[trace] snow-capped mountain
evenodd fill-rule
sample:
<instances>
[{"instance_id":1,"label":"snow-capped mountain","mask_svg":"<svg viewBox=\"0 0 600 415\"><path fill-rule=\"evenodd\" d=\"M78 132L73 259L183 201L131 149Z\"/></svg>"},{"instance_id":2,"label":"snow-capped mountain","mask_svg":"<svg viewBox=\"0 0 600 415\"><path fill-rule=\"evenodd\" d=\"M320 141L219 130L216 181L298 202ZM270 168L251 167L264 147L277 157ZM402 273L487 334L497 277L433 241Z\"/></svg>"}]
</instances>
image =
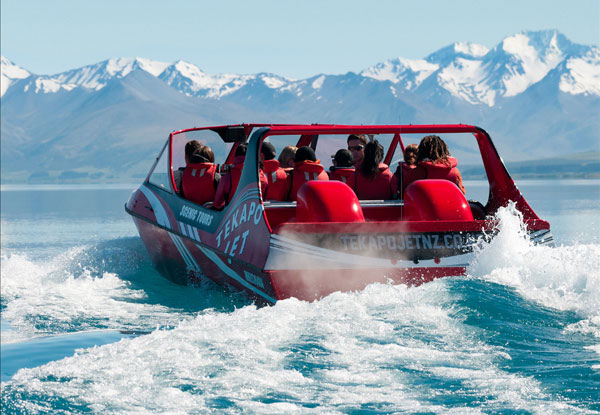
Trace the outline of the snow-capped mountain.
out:
<instances>
[{"instance_id":1,"label":"snow-capped mountain","mask_svg":"<svg viewBox=\"0 0 600 415\"><path fill-rule=\"evenodd\" d=\"M17 80L23 79L29 77L31 74L26 70L18 66L13 63L8 59L3 56L1 58L0 92L0 96L2 96L10 86L13 83Z\"/></svg>"},{"instance_id":2,"label":"snow-capped mountain","mask_svg":"<svg viewBox=\"0 0 600 415\"><path fill-rule=\"evenodd\" d=\"M149 155L168 131L200 124L251 122L394 123L447 123L462 122L484 126L501 143L504 159L522 159L533 156L551 156L558 153L600 150L600 47L574 44L557 31L524 32L505 38L493 48L461 42L448 45L421 59L413 60L399 57L367 67L359 73L336 75L319 74L299 80L268 73L250 74L208 74L192 63L181 61L167 63L141 58L110 59L54 75L35 75L2 57L1 77L2 167L4 180L7 170L22 168L27 157L33 157L42 169L60 171L64 165L89 171L91 165L107 174L123 173L123 166L130 166L127 174L144 174L148 163L133 165L126 161L139 156L139 143L147 142Z\"/></svg>"},{"instance_id":3,"label":"snow-capped mountain","mask_svg":"<svg viewBox=\"0 0 600 415\"><path fill-rule=\"evenodd\" d=\"M492 50L477 44L458 42L443 48L421 60L411 60L398 57L365 69L359 75L363 77L394 84L394 89L417 92L426 79L433 78L435 84L453 96L472 104L482 104L493 107L499 98L516 96L544 78L548 73L562 63L567 61L559 87L564 93L599 95L600 61L600 48L593 46L575 45L557 31L523 32L506 38ZM305 80L300 81L272 74L239 75L235 74L208 74L193 64L181 60L171 64L140 58L111 59L55 75L33 75L31 80L22 86L25 92L31 90L37 93L50 93L77 88L100 90L111 79L124 77L133 71L141 70L155 76L186 95L217 99L227 96L248 87L264 86L278 93L292 92L300 96L305 88L316 89L325 78L316 83ZM2 57L2 64L3 87L2 96L15 79L26 78L31 74Z\"/></svg>"}]
</instances>

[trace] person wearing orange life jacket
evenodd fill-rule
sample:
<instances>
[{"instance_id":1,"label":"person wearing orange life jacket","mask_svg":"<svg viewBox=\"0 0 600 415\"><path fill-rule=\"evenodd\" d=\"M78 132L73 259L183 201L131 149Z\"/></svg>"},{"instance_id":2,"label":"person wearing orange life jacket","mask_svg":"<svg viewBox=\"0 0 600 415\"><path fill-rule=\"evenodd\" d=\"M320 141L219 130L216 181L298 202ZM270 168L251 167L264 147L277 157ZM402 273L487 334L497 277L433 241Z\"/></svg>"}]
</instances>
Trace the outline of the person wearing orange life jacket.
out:
<instances>
[{"instance_id":1,"label":"person wearing orange life jacket","mask_svg":"<svg viewBox=\"0 0 600 415\"><path fill-rule=\"evenodd\" d=\"M205 145L201 145L190 157L186 156L186 160L187 164L183 173L181 181L181 186L184 197L189 200L197 204L202 204L213 201L215 193L220 181L220 175L217 171L217 165L214 164L214 154L211 148Z\"/></svg>"},{"instance_id":2,"label":"person wearing orange life jacket","mask_svg":"<svg viewBox=\"0 0 600 415\"><path fill-rule=\"evenodd\" d=\"M246 156L247 146L246 142L237 145L235 152L235 157L232 165L227 173L223 175L215 194L213 207L219 210L229 203L237 188L241 175ZM261 168L259 170L259 180L262 194L265 194L267 187L267 178Z\"/></svg>"},{"instance_id":3,"label":"person wearing orange life jacket","mask_svg":"<svg viewBox=\"0 0 600 415\"><path fill-rule=\"evenodd\" d=\"M288 172L292 170L294 166L294 158L298 147L292 145L288 145L283 148L278 158L279 164L281 168Z\"/></svg>"},{"instance_id":4,"label":"person wearing orange life jacket","mask_svg":"<svg viewBox=\"0 0 600 415\"><path fill-rule=\"evenodd\" d=\"M306 146L298 148L294 160L295 161L294 168L290 173L286 181L286 187L288 190L288 200L293 201L297 201L297 192L302 185L308 181L313 180L329 180L328 176L320 162L316 157L314 150L309 147Z\"/></svg>"},{"instance_id":5,"label":"person wearing orange life jacket","mask_svg":"<svg viewBox=\"0 0 600 415\"><path fill-rule=\"evenodd\" d=\"M367 137L362 134L358 135L352 134L348 136L347 141L348 150L352 153L355 168L360 168L364 158L364 150L366 146L367 142Z\"/></svg>"},{"instance_id":6,"label":"person wearing orange life jacket","mask_svg":"<svg viewBox=\"0 0 600 415\"><path fill-rule=\"evenodd\" d=\"M332 161L334 165L330 167L329 176L330 180L334 180L341 181L353 189L355 186L355 172L353 156L349 150L345 149L339 149L336 153Z\"/></svg>"},{"instance_id":7,"label":"person wearing orange life jacket","mask_svg":"<svg viewBox=\"0 0 600 415\"><path fill-rule=\"evenodd\" d=\"M403 198L399 191L401 190L404 181L406 177L411 177L413 168L414 170L417 166L418 145L414 144L409 144L405 149L403 154L404 160L403 162L399 162L396 171L393 176L391 184L393 197L401 199Z\"/></svg>"},{"instance_id":8,"label":"person wearing orange life jacket","mask_svg":"<svg viewBox=\"0 0 600 415\"><path fill-rule=\"evenodd\" d=\"M190 163L190 159L194 153L202 148L203 144L196 140L190 140L185 145L185 150L184 154L185 158L185 166L179 168L173 171L173 176L177 193L181 196L184 197L182 186L182 179L186 166Z\"/></svg>"},{"instance_id":9,"label":"person wearing orange life jacket","mask_svg":"<svg viewBox=\"0 0 600 415\"><path fill-rule=\"evenodd\" d=\"M392 193L391 184L392 174L387 165L381 162L384 156L384 150L382 145L376 139L366 144L364 151L364 157L360 167L356 169L355 180L355 193L360 200L383 200L392 199Z\"/></svg>"},{"instance_id":10,"label":"person wearing orange life jacket","mask_svg":"<svg viewBox=\"0 0 600 415\"><path fill-rule=\"evenodd\" d=\"M408 185L414 181L424 179L444 179L455 183L464 194L466 192L462 182L462 177L457 167L458 163L454 157L451 157L446 143L437 135L430 135L424 137L419 144L417 160L417 167L411 171L404 179L402 185L402 193Z\"/></svg>"},{"instance_id":11,"label":"person wearing orange life jacket","mask_svg":"<svg viewBox=\"0 0 600 415\"><path fill-rule=\"evenodd\" d=\"M266 193L263 196L264 200L273 200L280 201L284 200L287 190L285 186L286 185L287 173L284 169L280 167L279 161L275 159L276 153L275 148L271 143L264 141L261 146L260 159L262 161L264 169L263 169L268 181Z\"/></svg>"}]
</instances>

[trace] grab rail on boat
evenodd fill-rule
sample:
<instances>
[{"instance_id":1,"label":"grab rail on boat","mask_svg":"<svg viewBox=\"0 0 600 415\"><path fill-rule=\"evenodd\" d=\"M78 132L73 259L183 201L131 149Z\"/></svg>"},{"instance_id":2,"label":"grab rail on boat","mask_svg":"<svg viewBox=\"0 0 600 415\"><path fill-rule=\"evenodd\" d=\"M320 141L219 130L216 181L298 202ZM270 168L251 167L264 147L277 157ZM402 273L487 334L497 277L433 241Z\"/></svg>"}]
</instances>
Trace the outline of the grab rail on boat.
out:
<instances>
[{"instance_id":1,"label":"grab rail on boat","mask_svg":"<svg viewBox=\"0 0 600 415\"><path fill-rule=\"evenodd\" d=\"M361 200L360 203L361 207L404 207L404 200ZM295 201L264 201L263 204L265 208L273 209L296 208L297 202Z\"/></svg>"}]
</instances>

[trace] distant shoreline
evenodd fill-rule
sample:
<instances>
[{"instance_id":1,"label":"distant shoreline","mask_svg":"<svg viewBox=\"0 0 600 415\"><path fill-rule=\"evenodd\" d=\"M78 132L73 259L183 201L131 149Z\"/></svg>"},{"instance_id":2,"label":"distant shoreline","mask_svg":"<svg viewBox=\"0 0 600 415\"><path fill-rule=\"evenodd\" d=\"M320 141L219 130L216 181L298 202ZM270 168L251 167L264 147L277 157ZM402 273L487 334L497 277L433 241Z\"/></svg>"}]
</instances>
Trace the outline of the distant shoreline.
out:
<instances>
[{"instance_id":1,"label":"distant shoreline","mask_svg":"<svg viewBox=\"0 0 600 415\"><path fill-rule=\"evenodd\" d=\"M34 190L32 189L46 190L54 188L70 188L84 190L98 186L117 189L134 188L140 185L144 179L138 181L130 180L125 180L117 182L85 181L53 181L43 182L11 181L4 181L0 182L1 190ZM551 180L587 180L591 181L600 180L600 173L583 174L574 172L572 173L564 173L551 175L549 174L510 174L515 181L524 180L544 181ZM476 181L487 181L485 175L477 174L462 174L463 180Z\"/></svg>"},{"instance_id":2,"label":"distant shoreline","mask_svg":"<svg viewBox=\"0 0 600 415\"><path fill-rule=\"evenodd\" d=\"M513 180L593 180L600 179L600 152L585 152L575 154L565 155L564 157L533 160L517 162L506 162L505 164ZM66 184L79 185L125 185L133 183L141 183L147 175L125 176L120 176L116 174L103 174L71 171L63 172L58 171L42 175L25 171L13 172L2 171L0 185L62 185ZM458 165L463 179L468 180L485 180L486 176L483 165ZM394 165L391 170L395 170Z\"/></svg>"}]
</instances>

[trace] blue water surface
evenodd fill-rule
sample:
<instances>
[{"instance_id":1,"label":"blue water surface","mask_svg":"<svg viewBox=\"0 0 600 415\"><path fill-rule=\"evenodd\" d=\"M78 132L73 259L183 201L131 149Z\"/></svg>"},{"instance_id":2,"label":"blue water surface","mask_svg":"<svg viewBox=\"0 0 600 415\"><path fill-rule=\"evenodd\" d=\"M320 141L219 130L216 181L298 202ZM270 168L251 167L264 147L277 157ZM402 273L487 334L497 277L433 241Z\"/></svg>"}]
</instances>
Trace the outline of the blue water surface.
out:
<instances>
[{"instance_id":1,"label":"blue water surface","mask_svg":"<svg viewBox=\"0 0 600 415\"><path fill-rule=\"evenodd\" d=\"M467 276L443 279L418 287L374 284L357 293L335 293L313 304L289 299L270 307L258 307L243 297L207 281L195 287L179 287L162 278L151 265L134 225L122 207L135 186L2 186L1 200L2 275L1 294L2 414L244 413L275 414L498 413L502 414L593 413L600 412L600 250L600 181L524 181L517 184L539 217L550 221L557 246L553 248L531 246L519 233L519 219L507 211L500 219L503 227L495 241L479 253ZM486 194L487 183L465 182L471 194Z\"/></svg>"}]
</instances>

